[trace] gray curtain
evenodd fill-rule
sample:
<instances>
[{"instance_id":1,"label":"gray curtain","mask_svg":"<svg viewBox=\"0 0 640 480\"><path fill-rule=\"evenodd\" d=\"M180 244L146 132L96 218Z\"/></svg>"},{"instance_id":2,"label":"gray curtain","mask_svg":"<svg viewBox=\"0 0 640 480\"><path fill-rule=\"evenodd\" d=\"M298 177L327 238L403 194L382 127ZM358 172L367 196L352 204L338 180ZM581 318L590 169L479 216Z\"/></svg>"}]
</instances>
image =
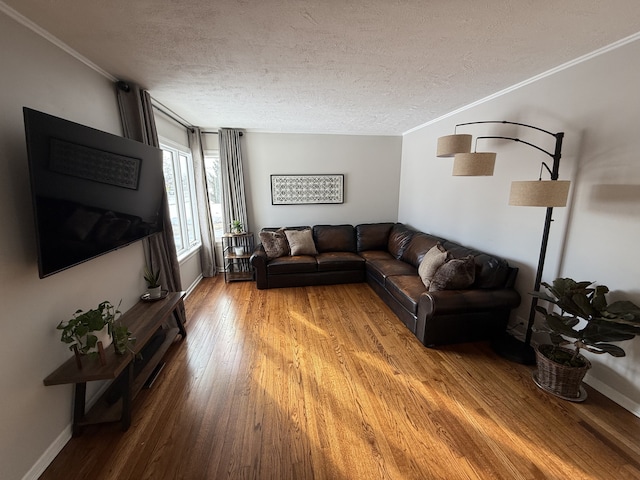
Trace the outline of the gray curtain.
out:
<instances>
[{"instance_id":1,"label":"gray curtain","mask_svg":"<svg viewBox=\"0 0 640 480\"><path fill-rule=\"evenodd\" d=\"M239 220L243 225L245 231L249 231L242 164L242 155L240 138L241 134L240 130L224 128L219 130L219 139L222 182L223 206L223 219L225 226L225 231L230 231L230 225L233 220Z\"/></svg>"},{"instance_id":2,"label":"gray curtain","mask_svg":"<svg viewBox=\"0 0 640 480\"><path fill-rule=\"evenodd\" d=\"M201 130L198 128L188 129L189 144L192 154L193 161L198 212L202 245L200 252L201 264L202 272L204 277L213 277L216 273L215 248L215 240L214 229L210 207L208 188L206 178L206 174Z\"/></svg>"},{"instance_id":3,"label":"gray curtain","mask_svg":"<svg viewBox=\"0 0 640 480\"><path fill-rule=\"evenodd\" d=\"M138 85L118 81L116 85L117 95L124 135L128 138L150 145L158 147L159 145L150 95L147 91L141 90ZM148 262L152 268L161 270L161 282L170 291L182 291L182 284L166 193L165 190L164 201L164 228L162 233L150 237L148 241ZM186 315L182 303L176 311L182 322L186 322Z\"/></svg>"}]
</instances>

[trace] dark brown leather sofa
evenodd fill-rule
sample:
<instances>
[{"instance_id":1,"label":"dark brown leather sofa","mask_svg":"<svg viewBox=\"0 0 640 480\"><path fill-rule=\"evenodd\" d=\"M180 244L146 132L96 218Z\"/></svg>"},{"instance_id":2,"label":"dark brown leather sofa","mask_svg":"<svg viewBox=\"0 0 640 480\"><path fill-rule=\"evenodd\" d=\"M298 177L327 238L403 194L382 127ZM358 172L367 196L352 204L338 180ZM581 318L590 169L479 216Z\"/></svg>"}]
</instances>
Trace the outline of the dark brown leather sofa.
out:
<instances>
[{"instance_id":1,"label":"dark brown leather sofa","mask_svg":"<svg viewBox=\"0 0 640 480\"><path fill-rule=\"evenodd\" d=\"M356 225L316 225L312 229L317 255L290 255L269 259L260 243L250 259L255 269L257 289L357 282L366 281L416 337L428 347L452 343L490 339L504 333L511 310L520 304L520 296L513 286L518 270L502 259L416 230L400 223L376 223ZM453 259L472 256L475 263L475 280L468 289L428 291L418 273L418 268L425 254L438 243L442 244ZM299 229L311 227L291 227Z\"/></svg>"}]
</instances>

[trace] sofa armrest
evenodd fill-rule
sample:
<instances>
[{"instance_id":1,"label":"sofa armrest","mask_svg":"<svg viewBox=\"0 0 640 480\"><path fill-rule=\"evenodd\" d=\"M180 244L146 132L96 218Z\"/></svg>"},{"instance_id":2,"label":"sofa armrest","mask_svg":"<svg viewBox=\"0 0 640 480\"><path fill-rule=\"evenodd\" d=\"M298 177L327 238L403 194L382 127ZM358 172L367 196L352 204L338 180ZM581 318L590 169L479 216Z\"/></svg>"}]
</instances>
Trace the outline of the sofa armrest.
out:
<instances>
[{"instance_id":1,"label":"sofa armrest","mask_svg":"<svg viewBox=\"0 0 640 480\"><path fill-rule=\"evenodd\" d=\"M251 255L250 260L251 265L254 267L255 271L256 285L258 289L264 289L268 288L267 273L267 256L262 244L259 244Z\"/></svg>"},{"instance_id":2,"label":"sofa armrest","mask_svg":"<svg viewBox=\"0 0 640 480\"><path fill-rule=\"evenodd\" d=\"M511 310L520 304L520 294L514 289L505 288L503 289L483 289L425 292L419 297L418 312L416 320L416 336L425 346L430 347L447 344L491 339L503 333L509 318Z\"/></svg>"},{"instance_id":3,"label":"sofa armrest","mask_svg":"<svg viewBox=\"0 0 640 480\"><path fill-rule=\"evenodd\" d=\"M501 309L512 309L516 307L520 304L521 300L520 294L514 289L500 289L496 290L475 289L471 290L448 290L429 292L425 292L420 296L418 309L419 315L423 315L427 318L437 315L445 315Z\"/></svg>"}]
</instances>

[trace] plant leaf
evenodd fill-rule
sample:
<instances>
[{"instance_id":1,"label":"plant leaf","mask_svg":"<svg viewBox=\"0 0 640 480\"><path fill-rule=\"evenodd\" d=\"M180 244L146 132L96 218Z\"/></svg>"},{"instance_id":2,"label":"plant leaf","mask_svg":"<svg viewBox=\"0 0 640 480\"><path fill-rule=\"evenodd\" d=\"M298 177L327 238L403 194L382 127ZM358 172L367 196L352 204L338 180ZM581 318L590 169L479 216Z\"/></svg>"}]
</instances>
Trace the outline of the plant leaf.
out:
<instances>
[{"instance_id":1,"label":"plant leaf","mask_svg":"<svg viewBox=\"0 0 640 480\"><path fill-rule=\"evenodd\" d=\"M595 351L590 348L585 348L585 349L594 353L607 353L615 357L623 357L626 355L624 350L618 346L611 344L605 343L601 343L595 346L602 351L598 352Z\"/></svg>"},{"instance_id":2,"label":"plant leaf","mask_svg":"<svg viewBox=\"0 0 640 480\"><path fill-rule=\"evenodd\" d=\"M552 313L546 317L546 321L549 328L561 335L567 336L573 338L579 338L579 332L573 329L571 325L567 325L564 318L554 313Z\"/></svg>"}]
</instances>

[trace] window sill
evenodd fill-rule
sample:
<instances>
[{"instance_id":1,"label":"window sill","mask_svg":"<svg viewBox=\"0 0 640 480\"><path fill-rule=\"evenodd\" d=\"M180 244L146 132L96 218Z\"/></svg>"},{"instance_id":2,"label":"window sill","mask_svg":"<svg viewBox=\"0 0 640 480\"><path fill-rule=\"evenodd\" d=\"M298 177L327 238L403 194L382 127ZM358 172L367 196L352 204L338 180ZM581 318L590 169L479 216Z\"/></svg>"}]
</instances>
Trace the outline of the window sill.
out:
<instances>
[{"instance_id":1,"label":"window sill","mask_svg":"<svg viewBox=\"0 0 640 480\"><path fill-rule=\"evenodd\" d=\"M200 251L201 246L200 242L189 249L178 255L178 263L182 263L190 258Z\"/></svg>"}]
</instances>

